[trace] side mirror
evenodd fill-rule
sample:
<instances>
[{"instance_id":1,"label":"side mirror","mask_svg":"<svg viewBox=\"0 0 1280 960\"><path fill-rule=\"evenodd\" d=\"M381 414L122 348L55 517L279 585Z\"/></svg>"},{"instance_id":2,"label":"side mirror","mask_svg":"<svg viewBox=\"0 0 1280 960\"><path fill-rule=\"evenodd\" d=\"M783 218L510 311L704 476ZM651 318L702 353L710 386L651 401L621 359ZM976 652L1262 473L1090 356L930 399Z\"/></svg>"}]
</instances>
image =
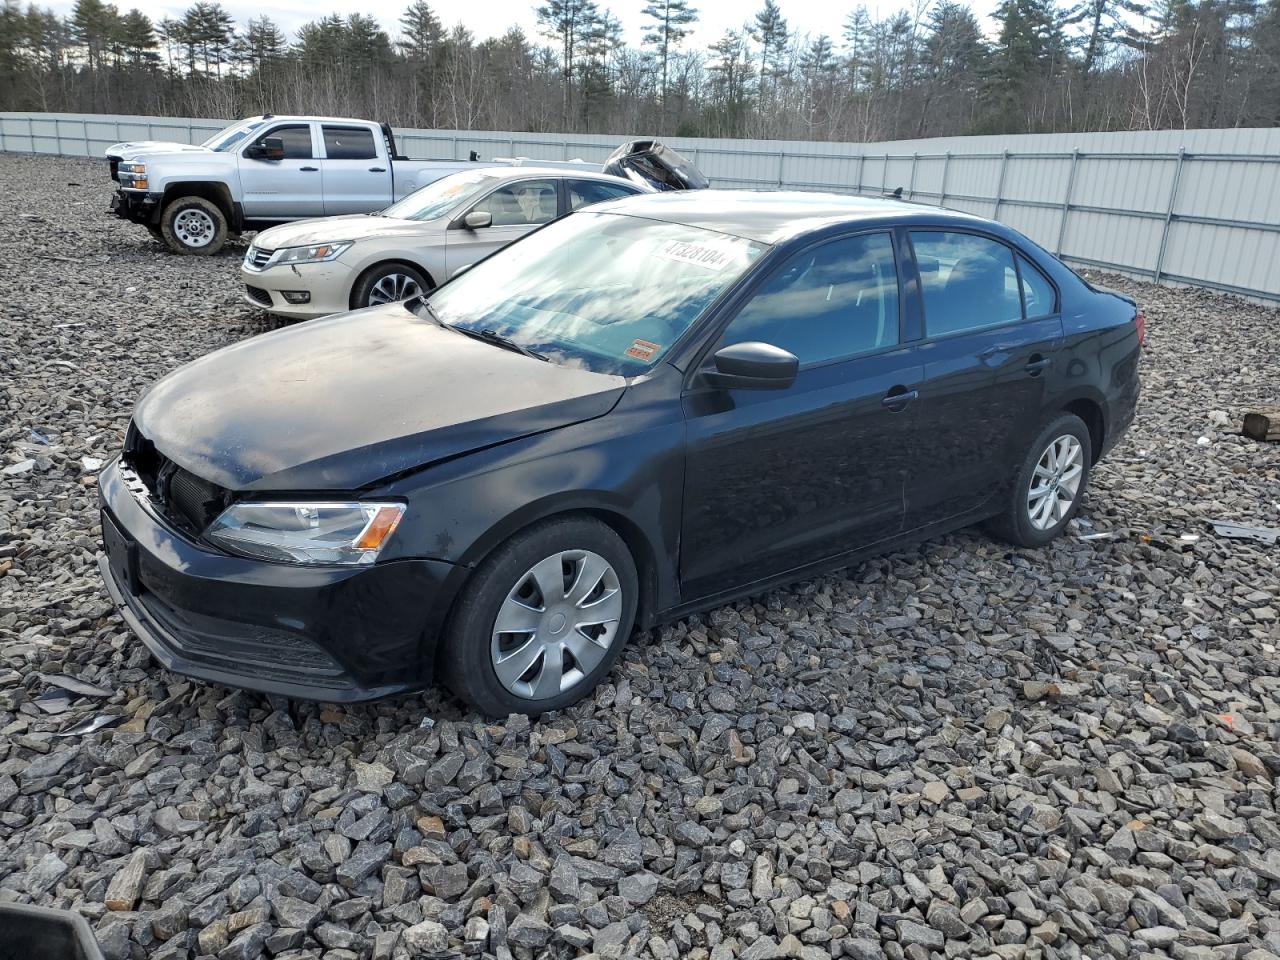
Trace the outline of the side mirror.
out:
<instances>
[{"instance_id":1,"label":"side mirror","mask_svg":"<svg viewBox=\"0 0 1280 960\"><path fill-rule=\"evenodd\" d=\"M473 210L465 215L463 222L464 226L469 229L474 230L491 227L492 221L492 214L488 212Z\"/></svg>"},{"instance_id":2,"label":"side mirror","mask_svg":"<svg viewBox=\"0 0 1280 960\"><path fill-rule=\"evenodd\" d=\"M725 390L734 389L779 390L789 388L797 378L799 362L796 356L778 347L763 342L744 342L723 347L713 355L713 368L703 372L707 382L714 387Z\"/></svg>"},{"instance_id":3,"label":"side mirror","mask_svg":"<svg viewBox=\"0 0 1280 960\"><path fill-rule=\"evenodd\" d=\"M283 140L277 137L267 137L259 144L253 144L246 148L245 156L252 159L269 160L274 161L284 159L285 155Z\"/></svg>"}]
</instances>

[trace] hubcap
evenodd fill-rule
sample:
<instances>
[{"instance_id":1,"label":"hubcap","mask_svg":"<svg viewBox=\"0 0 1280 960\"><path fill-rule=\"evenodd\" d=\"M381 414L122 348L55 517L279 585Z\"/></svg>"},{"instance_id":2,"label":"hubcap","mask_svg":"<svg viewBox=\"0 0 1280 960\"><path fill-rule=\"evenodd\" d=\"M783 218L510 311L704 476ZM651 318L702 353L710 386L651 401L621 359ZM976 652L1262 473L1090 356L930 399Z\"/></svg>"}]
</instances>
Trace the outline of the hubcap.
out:
<instances>
[{"instance_id":1,"label":"hubcap","mask_svg":"<svg viewBox=\"0 0 1280 960\"><path fill-rule=\"evenodd\" d=\"M368 305L375 305L405 300L415 296L420 292L419 285L413 276L397 273L393 273L383 277L374 285L369 294Z\"/></svg>"},{"instance_id":2,"label":"hubcap","mask_svg":"<svg viewBox=\"0 0 1280 960\"><path fill-rule=\"evenodd\" d=\"M216 229L213 219L207 212L196 208L180 211L174 219L172 227L173 234L185 245L192 247L203 247L212 241Z\"/></svg>"},{"instance_id":3,"label":"hubcap","mask_svg":"<svg viewBox=\"0 0 1280 960\"><path fill-rule=\"evenodd\" d=\"M1027 496L1027 511L1032 526L1038 530L1048 530L1060 523L1075 503L1083 477L1084 457L1082 445L1074 435L1063 435L1052 441L1043 452L1034 471Z\"/></svg>"},{"instance_id":4,"label":"hubcap","mask_svg":"<svg viewBox=\"0 0 1280 960\"><path fill-rule=\"evenodd\" d=\"M525 699L550 699L578 685L605 658L617 635L623 599L616 570L601 556L586 550L567 550L545 558L522 575L501 605L491 635L491 660L498 680L508 692Z\"/></svg>"}]
</instances>

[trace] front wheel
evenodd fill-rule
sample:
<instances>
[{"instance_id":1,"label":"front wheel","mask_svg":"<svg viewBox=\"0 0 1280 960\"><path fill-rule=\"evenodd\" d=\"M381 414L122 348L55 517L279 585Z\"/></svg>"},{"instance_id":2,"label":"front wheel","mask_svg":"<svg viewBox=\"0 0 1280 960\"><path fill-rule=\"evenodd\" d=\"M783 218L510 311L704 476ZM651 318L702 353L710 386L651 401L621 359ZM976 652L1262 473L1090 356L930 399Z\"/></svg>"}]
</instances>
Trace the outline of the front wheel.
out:
<instances>
[{"instance_id":1,"label":"front wheel","mask_svg":"<svg viewBox=\"0 0 1280 960\"><path fill-rule=\"evenodd\" d=\"M1091 438L1088 428L1078 416L1065 413L1054 418L1033 441L1018 469L1005 511L991 522L994 531L1004 539L1021 546L1036 547L1046 544L1058 536L1080 509L1091 468Z\"/></svg>"},{"instance_id":2,"label":"front wheel","mask_svg":"<svg viewBox=\"0 0 1280 960\"><path fill-rule=\"evenodd\" d=\"M217 205L202 197L187 196L176 199L166 206L161 216L160 229L163 240L174 252L187 255L208 256L217 253L224 245L229 230L226 217Z\"/></svg>"},{"instance_id":3,"label":"front wheel","mask_svg":"<svg viewBox=\"0 0 1280 960\"><path fill-rule=\"evenodd\" d=\"M356 309L410 299L432 289L432 285L418 269L402 263L389 263L376 266L365 272L354 285L349 307Z\"/></svg>"},{"instance_id":4,"label":"front wheel","mask_svg":"<svg viewBox=\"0 0 1280 960\"><path fill-rule=\"evenodd\" d=\"M567 707L588 695L610 670L633 628L638 600L638 576L632 555L623 540L610 527L589 518L567 517L543 522L515 535L486 559L463 590L445 635L441 661L445 679L456 694L486 715L500 717L514 712L534 715Z\"/></svg>"}]
</instances>

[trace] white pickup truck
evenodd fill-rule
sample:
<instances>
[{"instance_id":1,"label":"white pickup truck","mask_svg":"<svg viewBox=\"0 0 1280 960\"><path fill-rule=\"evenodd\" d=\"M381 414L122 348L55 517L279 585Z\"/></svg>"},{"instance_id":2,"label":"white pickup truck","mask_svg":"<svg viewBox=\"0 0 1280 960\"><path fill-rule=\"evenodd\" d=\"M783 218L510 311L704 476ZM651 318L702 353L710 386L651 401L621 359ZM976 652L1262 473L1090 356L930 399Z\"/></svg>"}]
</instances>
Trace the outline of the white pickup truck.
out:
<instances>
[{"instance_id":1,"label":"white pickup truck","mask_svg":"<svg viewBox=\"0 0 1280 960\"><path fill-rule=\"evenodd\" d=\"M110 209L118 216L143 225L178 253L208 255L219 251L230 234L310 217L373 212L442 177L473 167L508 165L515 161L471 161L411 160L398 154L390 126L359 119L264 115L234 123L198 145L149 141L115 144L106 150L112 177L119 185Z\"/></svg>"}]
</instances>

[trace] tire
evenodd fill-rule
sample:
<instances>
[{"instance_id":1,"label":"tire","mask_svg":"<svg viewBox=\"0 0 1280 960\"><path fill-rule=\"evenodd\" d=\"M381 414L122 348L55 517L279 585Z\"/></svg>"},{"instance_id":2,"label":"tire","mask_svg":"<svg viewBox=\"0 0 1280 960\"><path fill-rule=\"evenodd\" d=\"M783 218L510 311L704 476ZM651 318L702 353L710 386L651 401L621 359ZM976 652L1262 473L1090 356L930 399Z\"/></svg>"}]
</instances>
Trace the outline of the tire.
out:
<instances>
[{"instance_id":1,"label":"tire","mask_svg":"<svg viewBox=\"0 0 1280 960\"><path fill-rule=\"evenodd\" d=\"M209 200L195 196L186 196L173 200L163 211L160 221L160 228L163 240L175 253L200 256L210 256L221 250L227 239L228 225L226 217L220 208Z\"/></svg>"},{"instance_id":2,"label":"tire","mask_svg":"<svg viewBox=\"0 0 1280 960\"><path fill-rule=\"evenodd\" d=\"M1041 430L1029 447L1017 471L1004 512L991 521L991 529L1003 539L1022 547L1041 547L1059 536L1080 509L1090 476L1092 442L1089 430L1080 417L1065 413L1057 416Z\"/></svg>"},{"instance_id":3,"label":"tire","mask_svg":"<svg viewBox=\"0 0 1280 960\"><path fill-rule=\"evenodd\" d=\"M408 299L433 288L433 285L421 270L404 263L392 262L374 266L361 275L353 287L350 302L351 310Z\"/></svg>"},{"instance_id":4,"label":"tire","mask_svg":"<svg viewBox=\"0 0 1280 960\"><path fill-rule=\"evenodd\" d=\"M519 712L533 716L569 706L587 696L608 673L628 639L635 620L639 583L634 559L623 540L608 526L589 518L569 517L548 520L518 533L487 557L464 587L445 631L441 656L441 676L456 695L491 718ZM528 629L498 631L500 614L508 626ZM585 613L574 611L591 611L586 622L573 623Z\"/></svg>"}]
</instances>

